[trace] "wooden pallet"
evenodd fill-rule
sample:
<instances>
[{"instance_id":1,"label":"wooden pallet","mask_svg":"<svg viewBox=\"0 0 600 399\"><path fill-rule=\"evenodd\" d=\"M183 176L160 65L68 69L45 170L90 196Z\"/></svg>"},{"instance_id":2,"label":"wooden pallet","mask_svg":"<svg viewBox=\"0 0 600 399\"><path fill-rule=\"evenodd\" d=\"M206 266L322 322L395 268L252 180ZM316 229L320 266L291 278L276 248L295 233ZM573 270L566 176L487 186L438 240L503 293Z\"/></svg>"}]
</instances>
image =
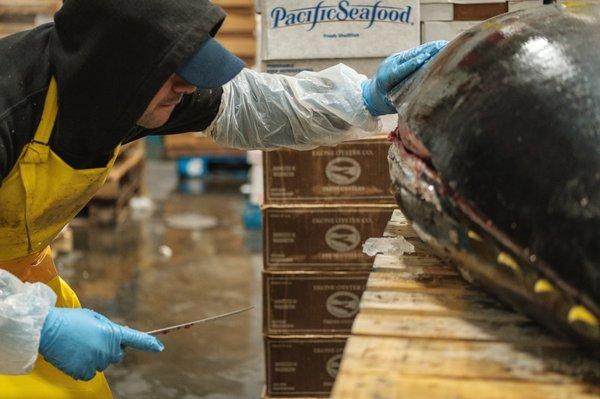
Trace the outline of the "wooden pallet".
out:
<instances>
[{"instance_id":1,"label":"wooden pallet","mask_svg":"<svg viewBox=\"0 0 600 399\"><path fill-rule=\"evenodd\" d=\"M133 170L134 172L143 167L143 163L145 154L144 141L138 140L123 147L105 183L95 195L93 200L116 200L126 195L136 187L141 186L140 173L129 173Z\"/></svg>"},{"instance_id":2,"label":"wooden pallet","mask_svg":"<svg viewBox=\"0 0 600 399\"><path fill-rule=\"evenodd\" d=\"M571 398L600 398L600 361L589 357L571 343L549 334L526 317L507 308L486 293L462 280L455 269L446 265L430 254L400 212L396 210L386 230L385 236L403 236L413 243L419 243L416 254L401 256L377 255L351 336L346 346L339 374L332 394L332 398L393 398L426 399L515 398L532 399Z\"/></svg>"},{"instance_id":3,"label":"wooden pallet","mask_svg":"<svg viewBox=\"0 0 600 399\"><path fill-rule=\"evenodd\" d=\"M131 198L143 192L143 177L145 162L145 151L144 144L141 140L124 146L113 167L104 186L98 191L94 197L79 214L73 223L76 225L105 226L121 224L127 217Z\"/></svg>"},{"instance_id":4,"label":"wooden pallet","mask_svg":"<svg viewBox=\"0 0 600 399\"><path fill-rule=\"evenodd\" d=\"M74 243L73 230L68 224L59 234L54 240L51 244L52 252L52 256L55 257L60 256L58 255L68 254L72 252L74 248Z\"/></svg>"},{"instance_id":5,"label":"wooden pallet","mask_svg":"<svg viewBox=\"0 0 600 399\"><path fill-rule=\"evenodd\" d=\"M193 133L184 133L164 136L164 142L165 156L170 159L176 159L184 157L203 156L218 156L222 155L231 156L238 156L245 155L246 151L221 146L215 143L212 138L205 136L201 134L192 132Z\"/></svg>"},{"instance_id":6,"label":"wooden pallet","mask_svg":"<svg viewBox=\"0 0 600 399\"><path fill-rule=\"evenodd\" d=\"M54 14L62 5L62 0L0 0L0 14Z\"/></svg>"},{"instance_id":7,"label":"wooden pallet","mask_svg":"<svg viewBox=\"0 0 600 399\"><path fill-rule=\"evenodd\" d=\"M40 24L48 21L52 19L52 15L59 9L62 4L61 0L0 0L0 38L19 32L31 29Z\"/></svg>"},{"instance_id":8,"label":"wooden pallet","mask_svg":"<svg viewBox=\"0 0 600 399\"><path fill-rule=\"evenodd\" d=\"M255 64L256 48L256 41L254 33L256 24L254 3L250 0L216 0L215 3L225 9L227 16L222 26L216 36L216 39L227 49L239 57L250 67Z\"/></svg>"}]
</instances>

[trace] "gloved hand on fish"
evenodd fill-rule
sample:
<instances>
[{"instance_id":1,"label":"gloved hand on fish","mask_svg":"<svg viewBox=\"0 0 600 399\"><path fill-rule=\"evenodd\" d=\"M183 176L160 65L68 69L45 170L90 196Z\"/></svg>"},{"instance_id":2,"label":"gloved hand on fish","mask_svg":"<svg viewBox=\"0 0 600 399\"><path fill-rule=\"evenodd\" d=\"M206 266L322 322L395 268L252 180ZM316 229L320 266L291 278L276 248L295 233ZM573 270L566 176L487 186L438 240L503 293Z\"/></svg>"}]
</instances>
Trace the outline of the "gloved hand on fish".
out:
<instances>
[{"instance_id":1,"label":"gloved hand on fish","mask_svg":"<svg viewBox=\"0 0 600 399\"><path fill-rule=\"evenodd\" d=\"M397 202L425 241L450 257L468 280L478 284L548 328L597 352L600 347L600 50L600 5L596 2L575 2L569 6L548 6L499 16L468 30L442 50L424 67L392 91L389 97L399 114L399 122L389 154L390 171Z\"/></svg>"}]
</instances>

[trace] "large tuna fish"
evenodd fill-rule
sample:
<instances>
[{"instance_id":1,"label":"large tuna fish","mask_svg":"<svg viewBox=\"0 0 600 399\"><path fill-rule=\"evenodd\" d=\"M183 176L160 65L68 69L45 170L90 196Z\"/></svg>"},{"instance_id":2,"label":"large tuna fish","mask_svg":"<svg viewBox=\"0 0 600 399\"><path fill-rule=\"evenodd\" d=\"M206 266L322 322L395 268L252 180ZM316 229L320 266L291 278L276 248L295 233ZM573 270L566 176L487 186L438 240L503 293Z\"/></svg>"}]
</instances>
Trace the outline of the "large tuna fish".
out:
<instances>
[{"instance_id":1,"label":"large tuna fish","mask_svg":"<svg viewBox=\"0 0 600 399\"><path fill-rule=\"evenodd\" d=\"M545 6L529 11L506 14L487 21L466 32L452 42L426 67L414 75L413 82L394 91L390 96L398 111L400 121L389 156L392 180L398 203L423 239L458 265L466 279L477 282L510 304L552 329L596 349L600 349L600 6L581 2L568 7Z\"/></svg>"}]
</instances>

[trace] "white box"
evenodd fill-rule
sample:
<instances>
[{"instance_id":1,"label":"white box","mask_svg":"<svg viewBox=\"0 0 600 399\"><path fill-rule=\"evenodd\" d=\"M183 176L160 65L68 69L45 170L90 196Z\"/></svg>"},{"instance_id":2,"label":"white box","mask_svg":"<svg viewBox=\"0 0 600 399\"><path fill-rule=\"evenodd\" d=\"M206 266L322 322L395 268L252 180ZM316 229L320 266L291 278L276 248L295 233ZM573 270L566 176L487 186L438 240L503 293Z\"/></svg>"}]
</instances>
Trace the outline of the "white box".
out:
<instances>
[{"instance_id":1,"label":"white box","mask_svg":"<svg viewBox=\"0 0 600 399\"><path fill-rule=\"evenodd\" d=\"M481 4L498 3L503 1L495 0L452 0L453 3L458 4Z\"/></svg>"},{"instance_id":2,"label":"white box","mask_svg":"<svg viewBox=\"0 0 600 399\"><path fill-rule=\"evenodd\" d=\"M510 0L509 3L508 8L509 6L509 12L539 7L539 6L543 6L544 4L543 0Z\"/></svg>"},{"instance_id":3,"label":"white box","mask_svg":"<svg viewBox=\"0 0 600 399\"><path fill-rule=\"evenodd\" d=\"M277 60L261 61L259 70L263 72L281 74L293 76L302 71L319 71L338 64L342 63L352 68L356 71L369 77L373 76L384 58L350 58L346 59L318 59L296 60Z\"/></svg>"},{"instance_id":4,"label":"white box","mask_svg":"<svg viewBox=\"0 0 600 399\"><path fill-rule=\"evenodd\" d=\"M419 0L262 0L262 60L271 60L350 58L373 58L382 57L417 46L420 42L419 21Z\"/></svg>"},{"instance_id":5,"label":"white box","mask_svg":"<svg viewBox=\"0 0 600 399\"><path fill-rule=\"evenodd\" d=\"M453 3L448 2L442 3L424 3L422 2L420 6L421 21L452 21L454 17L454 7Z\"/></svg>"},{"instance_id":6,"label":"white box","mask_svg":"<svg viewBox=\"0 0 600 399\"><path fill-rule=\"evenodd\" d=\"M421 34L423 43L436 40L446 40L450 41L463 32L482 22L480 21L454 21L450 22L432 21L426 21L421 23Z\"/></svg>"}]
</instances>

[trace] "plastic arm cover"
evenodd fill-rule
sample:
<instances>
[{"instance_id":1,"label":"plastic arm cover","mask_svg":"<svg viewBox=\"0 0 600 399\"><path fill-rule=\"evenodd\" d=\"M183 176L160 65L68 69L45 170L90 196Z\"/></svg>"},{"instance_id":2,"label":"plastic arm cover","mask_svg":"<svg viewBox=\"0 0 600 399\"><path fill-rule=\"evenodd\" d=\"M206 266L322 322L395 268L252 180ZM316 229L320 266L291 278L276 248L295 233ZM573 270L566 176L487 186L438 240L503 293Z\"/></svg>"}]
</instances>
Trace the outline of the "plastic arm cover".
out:
<instances>
[{"instance_id":1,"label":"plastic arm cover","mask_svg":"<svg viewBox=\"0 0 600 399\"><path fill-rule=\"evenodd\" d=\"M7 271L0 269L0 374L25 374L31 371L37 358L41 331L46 317L50 309L56 303L56 295L51 288L41 283L24 283Z\"/></svg>"},{"instance_id":2,"label":"plastic arm cover","mask_svg":"<svg viewBox=\"0 0 600 399\"><path fill-rule=\"evenodd\" d=\"M261 73L245 69L230 82L224 86L221 108L217 117L208 133L214 141L224 146L248 149L268 149L282 147L297 149L310 149L323 145L334 145L343 141L365 137L381 131L381 123L379 119L370 115L363 102L361 82L367 79L342 63L319 72L302 72L293 77L281 75Z\"/></svg>"}]
</instances>

